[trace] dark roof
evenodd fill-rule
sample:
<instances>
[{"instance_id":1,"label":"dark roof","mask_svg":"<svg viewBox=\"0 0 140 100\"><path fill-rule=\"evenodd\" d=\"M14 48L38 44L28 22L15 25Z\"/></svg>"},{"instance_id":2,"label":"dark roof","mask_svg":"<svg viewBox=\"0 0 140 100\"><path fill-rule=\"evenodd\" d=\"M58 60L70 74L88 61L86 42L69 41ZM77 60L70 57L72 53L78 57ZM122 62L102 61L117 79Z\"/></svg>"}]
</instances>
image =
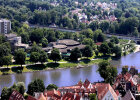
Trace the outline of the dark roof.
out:
<instances>
[{"instance_id":1,"label":"dark roof","mask_svg":"<svg viewBox=\"0 0 140 100\"><path fill-rule=\"evenodd\" d=\"M74 40L70 39L65 39L61 40L57 40L59 41L56 43L65 45L69 46L76 45L80 44L80 43Z\"/></svg>"}]
</instances>

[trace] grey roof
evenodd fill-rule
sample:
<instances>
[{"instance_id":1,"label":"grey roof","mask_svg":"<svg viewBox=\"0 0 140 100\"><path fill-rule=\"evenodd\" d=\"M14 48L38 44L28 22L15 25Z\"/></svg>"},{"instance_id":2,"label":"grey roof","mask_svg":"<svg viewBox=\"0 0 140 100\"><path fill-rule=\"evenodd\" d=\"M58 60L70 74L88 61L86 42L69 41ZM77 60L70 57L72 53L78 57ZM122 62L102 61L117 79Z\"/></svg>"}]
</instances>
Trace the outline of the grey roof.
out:
<instances>
[{"instance_id":1,"label":"grey roof","mask_svg":"<svg viewBox=\"0 0 140 100\"><path fill-rule=\"evenodd\" d=\"M5 34L5 37L9 39L12 38L17 37L17 35L12 33L10 34Z\"/></svg>"},{"instance_id":2,"label":"grey roof","mask_svg":"<svg viewBox=\"0 0 140 100\"><path fill-rule=\"evenodd\" d=\"M130 90L128 90L125 95L122 99L123 100L136 100Z\"/></svg>"},{"instance_id":3,"label":"grey roof","mask_svg":"<svg viewBox=\"0 0 140 100\"><path fill-rule=\"evenodd\" d=\"M62 40L58 40L57 44L58 43L59 44L63 44L68 46L72 45L76 45L80 44L80 43L74 40L70 39L64 39Z\"/></svg>"}]
</instances>

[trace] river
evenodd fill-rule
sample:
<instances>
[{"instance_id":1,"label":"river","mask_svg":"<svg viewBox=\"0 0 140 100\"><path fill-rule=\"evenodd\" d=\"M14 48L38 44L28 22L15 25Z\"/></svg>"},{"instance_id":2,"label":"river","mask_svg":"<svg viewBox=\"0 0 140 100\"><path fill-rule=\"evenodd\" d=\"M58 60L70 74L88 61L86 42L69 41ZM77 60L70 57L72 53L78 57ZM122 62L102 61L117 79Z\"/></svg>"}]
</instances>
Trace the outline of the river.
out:
<instances>
[{"instance_id":1,"label":"river","mask_svg":"<svg viewBox=\"0 0 140 100\"><path fill-rule=\"evenodd\" d=\"M0 95L1 93L2 88L6 86L6 87L10 87L11 86L15 83L20 82L24 82L27 89L28 84L33 80L37 78L39 78L43 80L45 84L45 86L52 83L55 84L60 87L63 86L68 86L77 84L79 80L85 81L84 80L87 78L89 81L94 82L102 81L104 79L102 79L97 71L98 67L97 65L94 65L90 67L87 67L79 69L74 68L72 69L58 69L49 71L31 72L24 73L20 74L4 75L0 76ZM126 65L130 66L134 66L140 71L139 66L140 68L140 52L136 52L138 53L133 53L126 56L121 57L121 59L117 60L110 61L112 62L110 63L117 67L119 73L121 72L122 66Z\"/></svg>"}]
</instances>

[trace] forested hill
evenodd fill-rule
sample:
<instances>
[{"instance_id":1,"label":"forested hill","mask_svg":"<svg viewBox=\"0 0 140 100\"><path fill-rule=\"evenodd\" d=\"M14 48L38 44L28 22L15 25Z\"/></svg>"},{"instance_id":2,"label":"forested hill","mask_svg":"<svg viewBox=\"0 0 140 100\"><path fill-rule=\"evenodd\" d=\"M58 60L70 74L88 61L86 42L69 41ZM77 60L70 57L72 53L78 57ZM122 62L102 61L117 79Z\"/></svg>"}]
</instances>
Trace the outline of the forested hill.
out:
<instances>
[{"instance_id":1,"label":"forested hill","mask_svg":"<svg viewBox=\"0 0 140 100\"><path fill-rule=\"evenodd\" d=\"M26 22L27 21L32 24L46 25L47 26L54 24L59 27L64 28L73 29L77 29L94 28L91 26L94 26L93 21L97 21L99 23L105 20L105 21L109 21L108 27L106 32L112 32L124 34L132 34L132 31L136 36L140 35L137 33L140 32L140 26L139 22L140 18L140 0L0 0L0 18L4 18L9 19L12 21L12 30L15 32L20 33L19 27L23 26L22 25L22 22ZM108 7L102 8L100 7L100 3L102 6L104 1L105 2L107 6ZM132 21L135 25L130 26L126 26ZM110 21L109 17L110 18L112 18L117 19L114 21ZM103 29L100 25L96 25L98 26L97 28ZM83 21L82 17L84 16L87 19ZM127 31L129 27L131 31Z\"/></svg>"}]
</instances>

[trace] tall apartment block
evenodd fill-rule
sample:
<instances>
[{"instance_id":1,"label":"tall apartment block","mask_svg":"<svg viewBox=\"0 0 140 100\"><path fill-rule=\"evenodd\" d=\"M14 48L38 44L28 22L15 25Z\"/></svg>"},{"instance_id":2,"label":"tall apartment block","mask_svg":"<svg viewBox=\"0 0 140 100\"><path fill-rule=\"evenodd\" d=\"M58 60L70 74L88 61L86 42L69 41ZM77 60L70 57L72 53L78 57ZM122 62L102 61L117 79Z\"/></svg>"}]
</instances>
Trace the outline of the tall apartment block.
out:
<instances>
[{"instance_id":1,"label":"tall apartment block","mask_svg":"<svg viewBox=\"0 0 140 100\"><path fill-rule=\"evenodd\" d=\"M0 19L0 33L5 34L10 33L11 27L11 21L6 19Z\"/></svg>"}]
</instances>

